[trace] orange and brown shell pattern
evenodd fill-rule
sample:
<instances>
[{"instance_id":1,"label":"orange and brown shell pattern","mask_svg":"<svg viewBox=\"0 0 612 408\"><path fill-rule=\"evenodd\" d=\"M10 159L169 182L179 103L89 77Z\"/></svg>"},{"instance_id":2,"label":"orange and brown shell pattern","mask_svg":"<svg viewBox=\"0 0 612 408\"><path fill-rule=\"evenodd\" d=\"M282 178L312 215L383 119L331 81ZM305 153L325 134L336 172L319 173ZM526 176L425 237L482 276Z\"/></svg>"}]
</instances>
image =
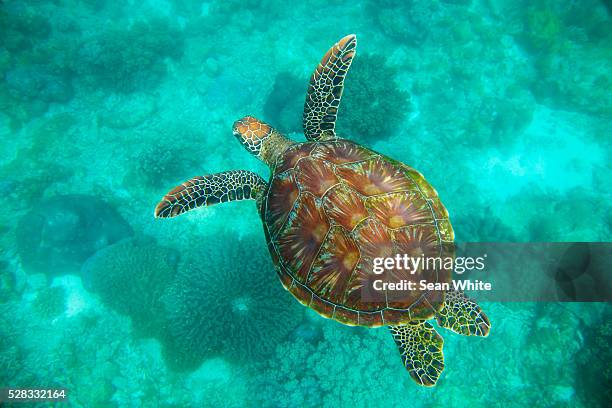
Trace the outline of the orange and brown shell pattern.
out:
<instances>
[{"instance_id":1,"label":"orange and brown shell pattern","mask_svg":"<svg viewBox=\"0 0 612 408\"><path fill-rule=\"evenodd\" d=\"M397 253L412 256L442 256L445 246L454 240L453 231L445 208L440 201L436 192L420 173L411 168L348 140L336 139L294 144L277 160L268 189L261 203L260 209L269 248L284 287L302 303L324 316L349 325L374 326L403 324L412 320L432 318L444 301L442 291L412 290L408 296L398 300L386 295L384 299L373 300L364 295L365 285L372 279L374 258L394 257ZM392 270L398 282L403 278L413 281L450 282L450 270L419 270L412 276L408 270Z\"/></svg>"}]
</instances>

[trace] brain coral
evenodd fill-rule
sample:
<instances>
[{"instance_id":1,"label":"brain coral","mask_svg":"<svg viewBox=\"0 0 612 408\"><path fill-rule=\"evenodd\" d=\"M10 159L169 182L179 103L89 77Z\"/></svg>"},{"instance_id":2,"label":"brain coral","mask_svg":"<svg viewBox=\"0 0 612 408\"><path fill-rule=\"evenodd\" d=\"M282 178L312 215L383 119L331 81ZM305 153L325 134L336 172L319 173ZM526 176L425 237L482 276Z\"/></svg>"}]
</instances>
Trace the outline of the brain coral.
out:
<instances>
[{"instance_id":1,"label":"brain coral","mask_svg":"<svg viewBox=\"0 0 612 408\"><path fill-rule=\"evenodd\" d=\"M161 327L162 304L160 299L163 292L171 282L174 276L178 256L175 251L157 244L154 240L146 238L124 240L99 251L84 264L82 274L86 288L97 293L103 302L120 313L130 316L136 330L143 335L156 335Z\"/></svg>"},{"instance_id":2,"label":"brain coral","mask_svg":"<svg viewBox=\"0 0 612 408\"><path fill-rule=\"evenodd\" d=\"M167 322L166 326L165 353L168 363L177 368L194 368L206 357L221 354L233 361L250 361L262 359L274 352L276 345L285 338L300 322L304 309L282 286L275 274L263 237L249 236L239 239L233 236L221 236L202 247L183 264L174 283L164 295Z\"/></svg>"}]
</instances>

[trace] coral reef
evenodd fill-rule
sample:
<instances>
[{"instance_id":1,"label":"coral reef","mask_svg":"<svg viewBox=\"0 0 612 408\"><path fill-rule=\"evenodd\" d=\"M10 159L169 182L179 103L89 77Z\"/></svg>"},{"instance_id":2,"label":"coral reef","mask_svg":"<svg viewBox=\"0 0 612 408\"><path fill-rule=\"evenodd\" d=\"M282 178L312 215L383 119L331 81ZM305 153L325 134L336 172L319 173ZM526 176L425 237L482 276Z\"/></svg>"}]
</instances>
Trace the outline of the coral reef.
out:
<instances>
[{"instance_id":1,"label":"coral reef","mask_svg":"<svg viewBox=\"0 0 612 408\"><path fill-rule=\"evenodd\" d=\"M50 63L51 59L47 58L55 41L52 35L53 30L48 18L43 12L20 2L12 2L3 6L0 12L0 24L3 28L3 34L0 43L0 75L5 80L0 83L0 105L2 109L11 119L12 125L16 127L33 118L43 114L47 111L51 103L65 103L72 99L74 93L69 72L58 70L56 65ZM63 55L61 51L57 53Z\"/></svg>"},{"instance_id":2,"label":"coral reef","mask_svg":"<svg viewBox=\"0 0 612 408\"><path fill-rule=\"evenodd\" d=\"M535 317L531 322L524 350L524 355L531 363L532 383L540 389L541 393L537 400L553 402L559 405L571 405L566 400L574 398L574 385L576 377L575 367L568 367L563 370L548 370L552 361L573 361L577 355L581 353L582 345L576 331L578 324L576 315L566 308L558 304L550 303L540 303L535 306ZM547 360L537 360L537 356L545 353L549 355ZM564 388L565 392L559 392Z\"/></svg>"},{"instance_id":3,"label":"coral reef","mask_svg":"<svg viewBox=\"0 0 612 408\"><path fill-rule=\"evenodd\" d=\"M526 231L521 231L521 235L526 233L530 241L539 242L572 241L606 241L610 235L609 225L600 222L609 211L610 205L606 200L598 199L582 187L573 188L564 194L553 197L536 187L515 197L512 208L513 216L519 216L526 221Z\"/></svg>"},{"instance_id":4,"label":"coral reef","mask_svg":"<svg viewBox=\"0 0 612 408\"><path fill-rule=\"evenodd\" d=\"M372 330L345 327L335 322L326 321L323 326L324 340L318 343L312 343L299 339L281 344L274 355L257 370L261 374L253 378L252 391L259 389L276 389L272 394L252 393L258 404L281 407L310 406L330 407L335 406L345 406L359 407L376 406L382 397L379 393L386 389L385 404L398 407L406 402L401 392L393 393L402 387L402 378L407 382L406 376L396 349L386 329ZM394 378L393 385L387 380Z\"/></svg>"},{"instance_id":5,"label":"coral reef","mask_svg":"<svg viewBox=\"0 0 612 408\"><path fill-rule=\"evenodd\" d=\"M533 91L539 102L557 108L581 111L601 115L610 115L612 111L612 96L606 90L612 86L608 73L610 69L609 52L601 47L571 45L573 46L555 53L542 55L535 61L535 66L538 70L538 76L532 86Z\"/></svg>"},{"instance_id":6,"label":"coral reef","mask_svg":"<svg viewBox=\"0 0 612 408\"><path fill-rule=\"evenodd\" d=\"M404 42L413 46L418 46L423 44L432 30L432 20L431 15L439 13L439 5L435 3L425 5L421 2L413 0L408 1L396 0L384 0L382 1L370 1L366 3L369 15L373 17L378 28L386 35L396 40Z\"/></svg>"},{"instance_id":7,"label":"coral reef","mask_svg":"<svg viewBox=\"0 0 612 408\"><path fill-rule=\"evenodd\" d=\"M360 54L352 64L350 73L345 81L345 86L337 124L337 133L342 137L363 142L370 142L385 139L397 131L410 108L410 100L409 95L400 89L394 80L398 70L386 63L386 58L382 55L374 55Z\"/></svg>"},{"instance_id":8,"label":"coral reef","mask_svg":"<svg viewBox=\"0 0 612 408\"><path fill-rule=\"evenodd\" d=\"M0 249L0 303L10 300L12 297L16 296L17 289L17 285L15 273L10 266L8 259L8 255L4 249ZM0 226L0 236L7 233L7 229Z\"/></svg>"},{"instance_id":9,"label":"coral reef","mask_svg":"<svg viewBox=\"0 0 612 408\"><path fill-rule=\"evenodd\" d=\"M71 83L66 79L58 75L48 72L40 66L35 65L26 67L22 66L15 67L5 74L6 86L11 96L22 101L40 101L48 103L52 102L63 103L68 102L73 96L73 91Z\"/></svg>"},{"instance_id":10,"label":"coral reef","mask_svg":"<svg viewBox=\"0 0 612 408\"><path fill-rule=\"evenodd\" d=\"M548 1L543 1L531 6L527 8L525 19L526 30L525 35L528 46L537 52L546 51L553 51L557 50L561 47L564 40L562 36L562 20L558 11L553 9L552 3Z\"/></svg>"},{"instance_id":11,"label":"coral reef","mask_svg":"<svg viewBox=\"0 0 612 408\"><path fill-rule=\"evenodd\" d=\"M35 312L42 317L46 319L51 319L63 313L66 307L66 290L61 286L51 286L37 292L36 298L34 300L32 306Z\"/></svg>"},{"instance_id":12,"label":"coral reef","mask_svg":"<svg viewBox=\"0 0 612 408\"><path fill-rule=\"evenodd\" d=\"M612 86L608 73L610 69L610 45L612 38L611 30L602 30L602 26L609 23L609 16L601 2L593 1L582 2L579 6L569 3L561 3L550 1L536 2L527 8L524 18L526 30L521 38L534 56L534 63L538 74L531 85L538 102L562 109L577 110L602 115L610 115L612 111L612 96L606 90Z\"/></svg>"},{"instance_id":13,"label":"coral reef","mask_svg":"<svg viewBox=\"0 0 612 408\"><path fill-rule=\"evenodd\" d=\"M220 354L230 360L246 363L264 359L273 353L275 348L300 322L304 309L282 286L278 280L262 237L247 235L240 239L233 236L217 237L199 248L185 263L179 272L175 281L163 297L166 308L166 346L165 351L168 363L177 368L194 368L206 357Z\"/></svg>"},{"instance_id":14,"label":"coral reef","mask_svg":"<svg viewBox=\"0 0 612 408\"><path fill-rule=\"evenodd\" d=\"M45 16L25 4L20 4L16 2L9 5L4 5L0 11L0 24L3 28L2 42L1 45L8 50L18 52L32 48L36 42L48 38L51 33L51 25Z\"/></svg>"},{"instance_id":15,"label":"coral reef","mask_svg":"<svg viewBox=\"0 0 612 408\"><path fill-rule=\"evenodd\" d=\"M17 248L23 267L30 273L42 272L51 276L67 273L78 273L83 262L96 251L132 234L131 228L116 210L98 197L77 194L56 196L43 200L19 220L16 237Z\"/></svg>"},{"instance_id":16,"label":"coral reef","mask_svg":"<svg viewBox=\"0 0 612 408\"><path fill-rule=\"evenodd\" d=\"M585 342L581 352L577 357L577 366L579 374L576 379L576 386L582 396L589 406L610 406L612 403L612 369L609 363L612 359L612 308L607 303L603 312L599 315L600 319L592 325L588 326L583 323L582 331L584 332Z\"/></svg>"},{"instance_id":17,"label":"coral reef","mask_svg":"<svg viewBox=\"0 0 612 408\"><path fill-rule=\"evenodd\" d=\"M156 190L170 188L186 180L201 171L198 165L198 155L186 144L178 144L171 141L162 141L159 143L154 143L140 146L139 151L135 152L131 167L126 174L126 184L130 185L137 184L147 188L153 188ZM177 131L176 137L181 139L181 135Z\"/></svg>"},{"instance_id":18,"label":"coral reef","mask_svg":"<svg viewBox=\"0 0 612 408\"><path fill-rule=\"evenodd\" d=\"M452 222L457 242L512 242L516 241L516 237L511 228L505 225L501 219L495 216L489 207L478 213L459 216L453 219Z\"/></svg>"},{"instance_id":19,"label":"coral reef","mask_svg":"<svg viewBox=\"0 0 612 408\"><path fill-rule=\"evenodd\" d=\"M120 93L128 93L141 89L151 89L162 79L166 72L166 67L163 62L164 58L181 58L183 51L182 37L178 28L173 25L170 21L161 19L153 19L147 22L139 22L128 28L111 28L84 40L82 45L78 49L73 68L84 82L92 87L101 87Z\"/></svg>"},{"instance_id":20,"label":"coral reef","mask_svg":"<svg viewBox=\"0 0 612 408\"><path fill-rule=\"evenodd\" d=\"M468 59L459 57L461 64L449 61L453 75L449 78L447 73L441 73L442 78L435 80L417 78L413 84L413 91L420 104L422 112L418 120L424 127L426 132L435 136L433 140L438 143L442 140L446 143L472 148L493 147L502 151L514 146L519 139L517 135L522 134L532 121L536 107L536 99L526 87L525 78L515 78L507 83L499 84L499 89L487 89L485 84L490 73L481 72L479 76L471 79L459 78L462 74L455 69L458 65L472 73L482 71L480 58L476 56ZM437 81L452 83L452 88L435 86ZM518 75L531 75L524 73Z\"/></svg>"},{"instance_id":21,"label":"coral reef","mask_svg":"<svg viewBox=\"0 0 612 408\"><path fill-rule=\"evenodd\" d=\"M131 317L134 326L137 332L145 336L155 336L161 332L163 321L163 309L161 301L162 293L173 280L178 259L178 255L175 251L157 244L150 238L143 237L124 240L101 250L87 260L82 269L82 273L84 285L87 289L98 294L103 302L120 313Z\"/></svg>"},{"instance_id":22,"label":"coral reef","mask_svg":"<svg viewBox=\"0 0 612 408\"><path fill-rule=\"evenodd\" d=\"M0 371L0 383L4 386L20 386L19 380L24 370L24 352L18 343L18 328L12 320L15 318L15 313L12 313L12 304L2 302L0 305L0 367L3 367Z\"/></svg>"},{"instance_id":23,"label":"coral reef","mask_svg":"<svg viewBox=\"0 0 612 408\"><path fill-rule=\"evenodd\" d=\"M535 108L535 100L530 93L517 87L513 87L508 89L503 97L483 97L471 110L469 119L464 123L462 129L470 138L470 143L481 146L487 145L503 148L515 143L517 134L521 134L532 121Z\"/></svg>"},{"instance_id":24,"label":"coral reef","mask_svg":"<svg viewBox=\"0 0 612 408\"><path fill-rule=\"evenodd\" d=\"M22 148L18 149L14 158L8 161L12 156L7 156L7 162L0 167L0 175L3 179L1 189L7 199L8 210L16 211L38 205L46 190L55 186L55 184L65 182L73 176L77 166L69 164L69 159L74 154L75 144L70 142L76 127L77 120L74 114L67 112L62 112L32 121L27 128L27 134L31 142Z\"/></svg>"}]
</instances>

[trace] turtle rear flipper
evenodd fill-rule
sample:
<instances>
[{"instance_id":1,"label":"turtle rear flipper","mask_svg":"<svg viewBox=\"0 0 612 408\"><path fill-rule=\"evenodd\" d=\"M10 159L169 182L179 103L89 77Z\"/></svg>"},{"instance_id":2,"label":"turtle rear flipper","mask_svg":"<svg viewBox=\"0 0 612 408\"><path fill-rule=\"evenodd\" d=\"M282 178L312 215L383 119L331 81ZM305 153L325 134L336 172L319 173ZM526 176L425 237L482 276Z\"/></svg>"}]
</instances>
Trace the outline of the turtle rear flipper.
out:
<instances>
[{"instance_id":1,"label":"turtle rear flipper","mask_svg":"<svg viewBox=\"0 0 612 408\"><path fill-rule=\"evenodd\" d=\"M412 321L405 325L395 326L388 326L399 350L403 362L411 377L417 384L425 386L434 386L438 379L444 368L444 359L442 350L443 346L443 339L435 330L431 324L423 320L419 321Z\"/></svg>"},{"instance_id":2,"label":"turtle rear flipper","mask_svg":"<svg viewBox=\"0 0 612 408\"><path fill-rule=\"evenodd\" d=\"M445 300L441 310L435 315L439 326L449 329L458 334L469 336L479 336L484 337L488 336L491 326L489 319L476 302L460 291L451 290L445 293Z\"/></svg>"},{"instance_id":3,"label":"turtle rear flipper","mask_svg":"<svg viewBox=\"0 0 612 408\"><path fill-rule=\"evenodd\" d=\"M352 34L343 38L327 51L311 77L305 101L303 117L303 127L306 138L311 141L335 138L335 124L344 84L344 79L349 69L355 54L356 42L356 36Z\"/></svg>"},{"instance_id":4,"label":"turtle rear flipper","mask_svg":"<svg viewBox=\"0 0 612 408\"><path fill-rule=\"evenodd\" d=\"M240 200L255 200L268 185L258 174L243 170L234 170L203 176L197 176L185 182L168 192L155 207L155 218L167 218L174 217L190 210L203 206L208 206L224 202Z\"/></svg>"}]
</instances>

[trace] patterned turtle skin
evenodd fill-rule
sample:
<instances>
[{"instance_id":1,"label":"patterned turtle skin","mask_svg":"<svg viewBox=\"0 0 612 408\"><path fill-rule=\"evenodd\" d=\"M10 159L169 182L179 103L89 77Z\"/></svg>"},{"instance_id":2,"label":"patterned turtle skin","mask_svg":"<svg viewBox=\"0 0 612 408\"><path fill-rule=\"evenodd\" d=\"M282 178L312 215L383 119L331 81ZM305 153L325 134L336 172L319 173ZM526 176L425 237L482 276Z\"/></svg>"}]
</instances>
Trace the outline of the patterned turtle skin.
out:
<instances>
[{"instance_id":1,"label":"patterned turtle skin","mask_svg":"<svg viewBox=\"0 0 612 408\"><path fill-rule=\"evenodd\" d=\"M330 141L307 142L291 145L276 162L269 187L259 207L269 248L283 286L303 304L313 309L323 316L345 324L373 327L390 324L403 324L415 319L431 319L443 304L443 294L439 291L408 291L404 297L393 302L363 300L364 285L372 278L373 258L393 257L397 253L418 257L422 255L433 257L447 256L454 238L447 211L440 201L435 190L418 171L348 140L337 139ZM451 272L444 269L434 270L420 269L413 276L406 269L395 271L394 279L419 280L423 279L433 283L450 282Z\"/></svg>"},{"instance_id":2,"label":"patterned turtle skin","mask_svg":"<svg viewBox=\"0 0 612 408\"><path fill-rule=\"evenodd\" d=\"M310 78L303 113L303 129L307 142L292 141L263 121L247 116L233 123L233 134L246 150L269 166L271 174L269 181L248 170L231 170L192 178L170 190L155 207L155 218L171 218L198 208L232 201L253 200L257 203L269 249L282 284L299 301L324 316L344 324L370 327L387 326L398 348L402 362L413 380L421 386L434 386L444 369L443 340L428 320L434 318L441 327L462 335L486 337L491 327L489 319L476 302L450 286L452 265L440 264L406 267L385 264L383 271L375 269L381 260L391 260L401 254L412 259L454 259L453 233L448 214L434 189L419 172L399 162L338 136L335 129L345 78L355 54L356 35L348 35L333 45L323 57ZM415 286L406 290L375 285L381 283L428 283L431 287Z\"/></svg>"}]
</instances>

